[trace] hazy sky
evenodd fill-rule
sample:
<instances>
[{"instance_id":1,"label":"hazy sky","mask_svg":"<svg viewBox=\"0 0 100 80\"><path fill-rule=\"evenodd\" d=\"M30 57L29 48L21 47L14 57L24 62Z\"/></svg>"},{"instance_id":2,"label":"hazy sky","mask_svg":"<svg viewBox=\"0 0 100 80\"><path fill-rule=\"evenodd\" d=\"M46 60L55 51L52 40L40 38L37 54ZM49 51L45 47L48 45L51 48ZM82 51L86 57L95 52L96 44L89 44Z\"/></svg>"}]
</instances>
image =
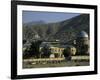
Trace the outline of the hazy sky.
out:
<instances>
[{"instance_id":1,"label":"hazy sky","mask_svg":"<svg viewBox=\"0 0 100 80\"><path fill-rule=\"evenodd\" d=\"M31 11L23 11L23 15L22 13L23 17L22 15L23 23L25 23L35 21L40 21L41 20L47 22L47 23L56 22L62 21L73 17L81 14L77 13L68 13L54 12L41 12L37 11L39 12Z\"/></svg>"}]
</instances>

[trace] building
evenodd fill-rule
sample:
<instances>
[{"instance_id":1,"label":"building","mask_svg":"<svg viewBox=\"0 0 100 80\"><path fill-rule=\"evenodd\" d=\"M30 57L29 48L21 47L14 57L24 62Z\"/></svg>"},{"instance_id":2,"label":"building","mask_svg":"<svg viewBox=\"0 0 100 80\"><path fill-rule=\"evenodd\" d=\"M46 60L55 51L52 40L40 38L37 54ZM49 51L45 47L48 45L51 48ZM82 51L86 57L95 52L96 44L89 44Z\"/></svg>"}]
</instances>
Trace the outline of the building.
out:
<instances>
[{"instance_id":1,"label":"building","mask_svg":"<svg viewBox=\"0 0 100 80\"><path fill-rule=\"evenodd\" d=\"M42 44L40 46L40 52L41 52L43 47L47 47L50 51L51 49L51 55L54 54L54 57L57 58L63 58L64 57L63 52L66 48L67 50L68 48L69 54L74 55L76 54L76 48L74 46L65 44L59 42L55 42L51 41L53 42L42 42Z\"/></svg>"},{"instance_id":2,"label":"building","mask_svg":"<svg viewBox=\"0 0 100 80\"><path fill-rule=\"evenodd\" d=\"M81 31L77 36L76 41L77 54L78 54L82 55L89 54L89 39L88 35L85 31Z\"/></svg>"},{"instance_id":3,"label":"building","mask_svg":"<svg viewBox=\"0 0 100 80\"><path fill-rule=\"evenodd\" d=\"M40 52L43 50L41 49L45 47L48 48L50 51L51 49L51 54L54 54L55 58L56 58L60 57L58 58L63 57L62 54L63 54L64 46L61 46L60 43L56 42L51 41L53 42L48 41L50 42L42 42L42 44L40 46Z\"/></svg>"}]
</instances>

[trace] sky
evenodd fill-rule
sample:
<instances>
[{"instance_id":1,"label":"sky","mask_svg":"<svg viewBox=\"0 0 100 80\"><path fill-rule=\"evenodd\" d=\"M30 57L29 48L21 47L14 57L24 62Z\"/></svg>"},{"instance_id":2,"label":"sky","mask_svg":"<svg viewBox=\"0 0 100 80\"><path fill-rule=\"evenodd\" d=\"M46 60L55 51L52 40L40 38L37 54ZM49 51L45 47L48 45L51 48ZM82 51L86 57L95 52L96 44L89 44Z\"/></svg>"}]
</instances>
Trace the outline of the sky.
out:
<instances>
[{"instance_id":1,"label":"sky","mask_svg":"<svg viewBox=\"0 0 100 80\"><path fill-rule=\"evenodd\" d=\"M42 12L36 11L38 12L34 11L23 11L22 15L23 23L33 22L34 21L45 21L43 22L50 23L57 22L61 21L72 18L73 17L80 15L79 13L69 13L65 12L67 13L57 12Z\"/></svg>"}]
</instances>

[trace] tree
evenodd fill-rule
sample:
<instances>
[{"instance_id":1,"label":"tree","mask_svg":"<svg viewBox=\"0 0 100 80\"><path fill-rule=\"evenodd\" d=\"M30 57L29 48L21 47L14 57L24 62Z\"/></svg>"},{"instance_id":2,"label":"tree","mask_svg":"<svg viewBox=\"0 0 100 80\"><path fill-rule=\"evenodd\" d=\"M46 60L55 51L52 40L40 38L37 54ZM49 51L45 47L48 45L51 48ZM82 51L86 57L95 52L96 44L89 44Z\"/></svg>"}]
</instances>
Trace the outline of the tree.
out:
<instances>
[{"instance_id":1,"label":"tree","mask_svg":"<svg viewBox=\"0 0 100 80\"><path fill-rule=\"evenodd\" d=\"M71 60L71 56L70 49L71 51L70 47L66 47L68 48L64 49L63 54L66 60Z\"/></svg>"},{"instance_id":2,"label":"tree","mask_svg":"<svg viewBox=\"0 0 100 80\"><path fill-rule=\"evenodd\" d=\"M25 44L27 42L24 38L23 40L23 44Z\"/></svg>"},{"instance_id":3,"label":"tree","mask_svg":"<svg viewBox=\"0 0 100 80\"><path fill-rule=\"evenodd\" d=\"M88 53L89 45L86 44L81 47L82 49L82 54L87 54Z\"/></svg>"},{"instance_id":4,"label":"tree","mask_svg":"<svg viewBox=\"0 0 100 80\"><path fill-rule=\"evenodd\" d=\"M41 40L37 40L32 42L31 43L30 48L25 50L24 52L25 56L24 54L25 57L30 57L39 58L40 57L39 54L40 56L39 47L42 41Z\"/></svg>"},{"instance_id":5,"label":"tree","mask_svg":"<svg viewBox=\"0 0 100 80\"><path fill-rule=\"evenodd\" d=\"M32 42L30 48L30 52L32 55L33 56L37 58L39 58L40 52L39 51L39 47L42 42L41 40L37 40L37 41Z\"/></svg>"},{"instance_id":6,"label":"tree","mask_svg":"<svg viewBox=\"0 0 100 80\"><path fill-rule=\"evenodd\" d=\"M49 57L51 53L51 49L47 46L44 46L41 51L42 53L42 57L46 58L50 58Z\"/></svg>"}]
</instances>

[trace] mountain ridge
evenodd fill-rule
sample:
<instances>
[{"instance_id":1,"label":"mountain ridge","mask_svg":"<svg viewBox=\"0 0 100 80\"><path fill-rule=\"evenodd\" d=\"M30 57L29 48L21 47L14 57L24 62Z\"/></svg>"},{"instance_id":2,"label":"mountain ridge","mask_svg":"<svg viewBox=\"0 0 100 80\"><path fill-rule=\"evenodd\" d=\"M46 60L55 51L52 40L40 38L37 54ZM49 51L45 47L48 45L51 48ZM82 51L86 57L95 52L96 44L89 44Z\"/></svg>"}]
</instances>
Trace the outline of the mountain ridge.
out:
<instances>
[{"instance_id":1,"label":"mountain ridge","mask_svg":"<svg viewBox=\"0 0 100 80\"><path fill-rule=\"evenodd\" d=\"M52 23L45 24L47 23L39 24L31 25L30 28L27 24L27 26L23 25L23 39L28 39L26 40L30 39L34 39L35 34L38 34L39 35L41 39L51 40L55 40L58 39L62 41L68 41L75 38L77 34L81 31L83 31L83 30L89 34L89 14L81 14L81 15L74 17L73 17L70 19L65 20L60 22Z\"/></svg>"}]
</instances>

